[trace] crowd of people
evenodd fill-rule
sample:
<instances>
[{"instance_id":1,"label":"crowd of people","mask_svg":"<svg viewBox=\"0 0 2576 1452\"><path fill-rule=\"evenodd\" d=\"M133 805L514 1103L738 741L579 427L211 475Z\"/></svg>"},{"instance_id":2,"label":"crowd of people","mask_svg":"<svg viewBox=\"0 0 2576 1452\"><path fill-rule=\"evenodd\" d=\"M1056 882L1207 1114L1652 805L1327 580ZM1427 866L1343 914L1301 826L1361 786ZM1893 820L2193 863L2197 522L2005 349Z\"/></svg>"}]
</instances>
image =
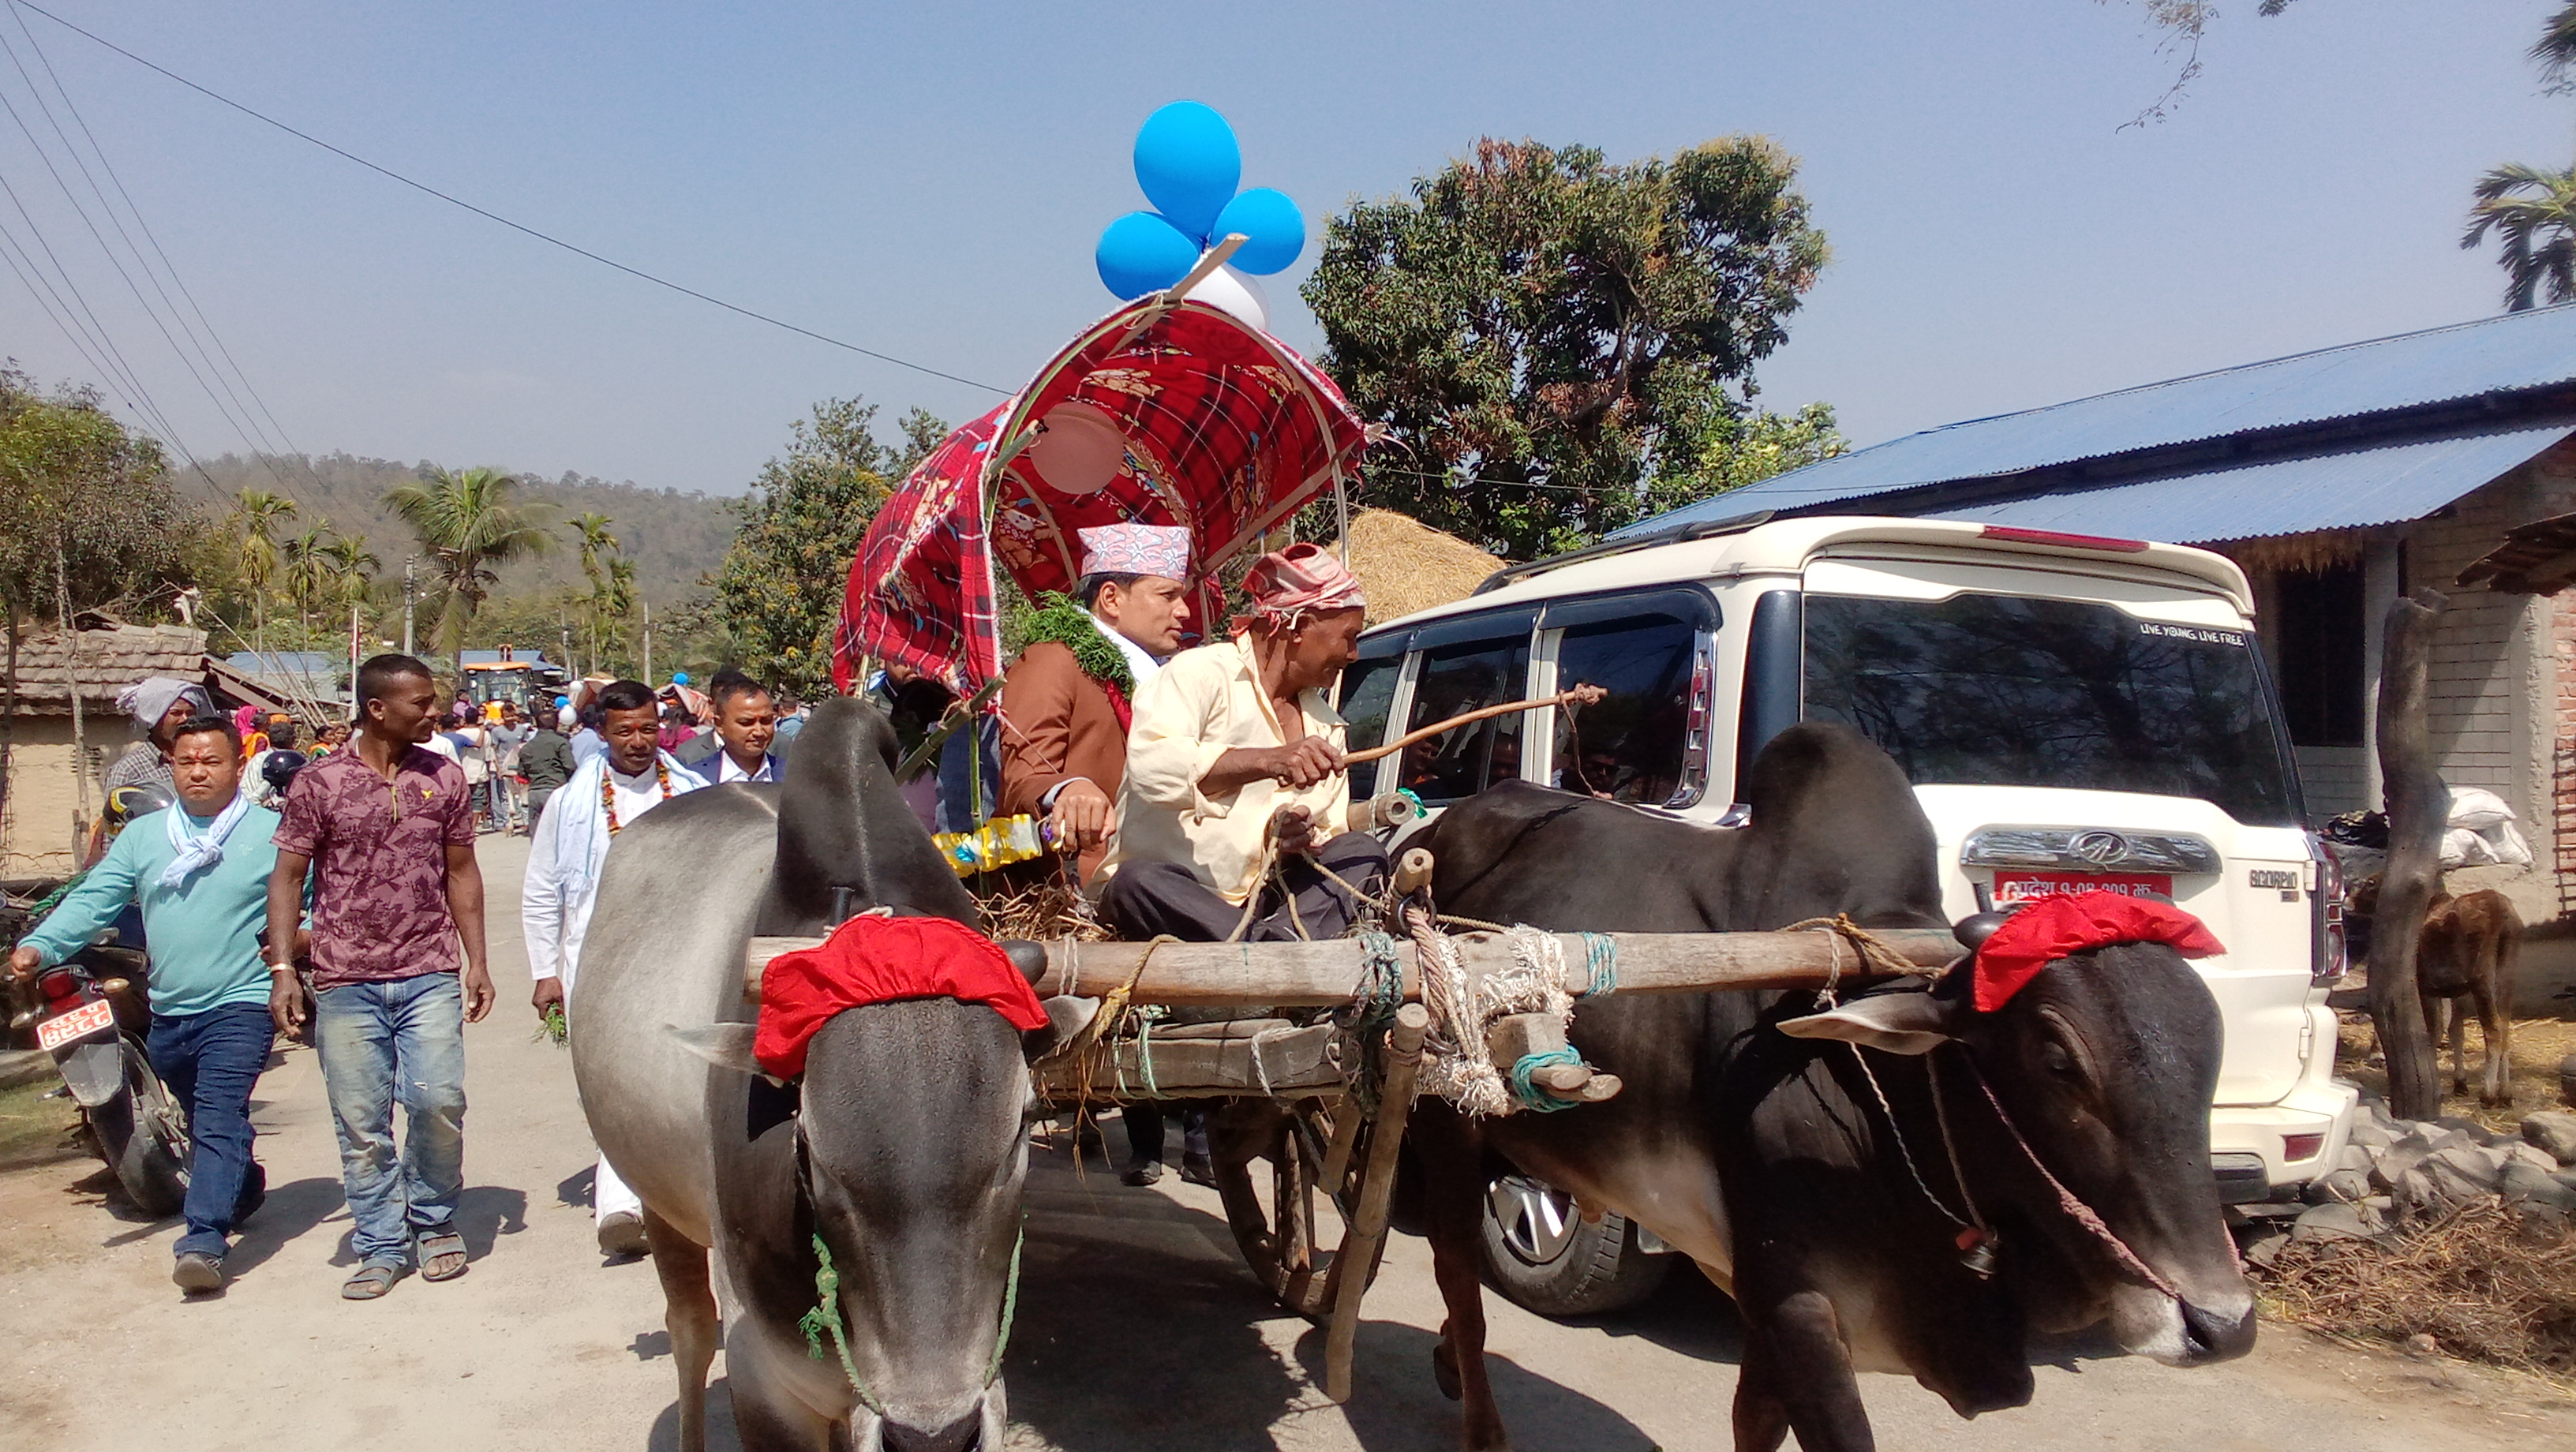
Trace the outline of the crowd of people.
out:
<instances>
[{"instance_id":1,"label":"crowd of people","mask_svg":"<svg viewBox=\"0 0 2576 1452\"><path fill-rule=\"evenodd\" d=\"M201 685L142 681L119 698L144 736L107 774L111 787L162 788L169 806L134 818L10 957L11 971L29 977L125 921L150 949L151 1062L187 1111L194 1148L173 1280L190 1294L220 1289L231 1234L263 1196L249 1095L280 1034L313 1042L334 1122L357 1265L341 1289L353 1301L382 1297L406 1274L441 1283L466 1273L467 1245L456 1229L466 1110L464 1028L493 1009L477 836L489 830L530 835L520 907L536 1014L549 1021L567 1007L602 867L618 832L674 797L715 786L782 781L804 711L738 671L720 671L700 694L683 673L662 688L620 679L535 706L445 704L429 665L408 655L380 655L356 671L352 726L324 732L290 774L264 768L300 738L282 714L220 714ZM1006 675L996 711L953 733L918 811L931 830L993 814L1039 816L1058 856L1047 867L1083 887L1122 937L1262 941L1338 935L1384 878L1385 850L1354 825L1333 686L1355 654L1363 607L1357 580L1328 553L1306 544L1258 560L1244 586L1253 606L1218 640L1186 650L1195 591L1186 530L1128 524L1082 530L1083 570L1070 601L1050 611ZM918 735L955 726L946 689L897 666L871 682L871 694ZM604 1158L593 1182L597 1241L612 1256L645 1251L641 1205ZM1161 1105L1127 1107L1128 1184L1161 1177L1168 1126ZM1184 1176L1210 1177L1203 1126L1184 1116Z\"/></svg>"}]
</instances>

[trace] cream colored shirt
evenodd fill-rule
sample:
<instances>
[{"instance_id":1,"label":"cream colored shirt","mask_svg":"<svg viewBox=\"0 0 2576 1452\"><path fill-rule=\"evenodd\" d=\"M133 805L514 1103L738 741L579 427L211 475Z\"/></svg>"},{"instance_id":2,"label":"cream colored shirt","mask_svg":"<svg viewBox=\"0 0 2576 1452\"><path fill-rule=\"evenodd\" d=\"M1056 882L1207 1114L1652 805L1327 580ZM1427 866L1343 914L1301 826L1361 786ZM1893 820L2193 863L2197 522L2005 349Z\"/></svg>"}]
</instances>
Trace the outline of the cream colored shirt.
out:
<instances>
[{"instance_id":1,"label":"cream colored shirt","mask_svg":"<svg viewBox=\"0 0 2576 1452\"><path fill-rule=\"evenodd\" d=\"M1125 861L1167 861L1184 865L1228 902L1240 905L1255 887L1264 830L1278 808L1305 806L1316 824L1317 841L1345 832L1350 803L1348 773L1336 773L1301 792L1265 777L1215 797L1203 792L1198 784L1224 753L1237 748L1270 748L1285 744L1257 670L1247 634L1174 655L1139 691L1133 707L1126 771L1118 798L1116 834L1093 884L1104 884ZM1321 691L1308 689L1298 699L1309 733L1342 747L1346 728Z\"/></svg>"}]
</instances>

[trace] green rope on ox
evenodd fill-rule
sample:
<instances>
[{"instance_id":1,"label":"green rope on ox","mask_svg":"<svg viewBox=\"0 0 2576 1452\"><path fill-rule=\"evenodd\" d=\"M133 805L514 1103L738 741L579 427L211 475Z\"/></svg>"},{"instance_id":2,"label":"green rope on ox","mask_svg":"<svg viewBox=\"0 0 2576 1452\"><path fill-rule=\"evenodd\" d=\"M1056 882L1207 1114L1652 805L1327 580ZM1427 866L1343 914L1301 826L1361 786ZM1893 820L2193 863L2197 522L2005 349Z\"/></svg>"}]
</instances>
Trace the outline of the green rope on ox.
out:
<instances>
[{"instance_id":1,"label":"green rope on ox","mask_svg":"<svg viewBox=\"0 0 2576 1452\"><path fill-rule=\"evenodd\" d=\"M858 1400L882 1418L886 1411L862 1381L856 1369L838 1304L839 1275L827 1246L818 1231L812 1237L812 1247L819 1261L816 1277L818 1304L801 1317L798 1325L807 1342L810 1359L825 1360L822 1341L827 1330L834 1343L840 1365ZM995 1344L988 1362L985 1384L988 1388L998 1379L1001 1363L1012 1333L1025 1237L1025 1218L1014 1244L999 1319Z\"/></svg>"},{"instance_id":2,"label":"green rope on ox","mask_svg":"<svg viewBox=\"0 0 2576 1452\"><path fill-rule=\"evenodd\" d=\"M822 1336L827 1328L837 1350L840 1364L858 1400L881 1418L886 1412L865 1385L855 1367L837 1297L840 1279L827 1246L818 1231L812 1237L812 1247L818 1259L816 1281L818 1304L800 1318L799 1326L807 1341L810 1359L823 1361Z\"/></svg>"},{"instance_id":3,"label":"green rope on ox","mask_svg":"<svg viewBox=\"0 0 2576 1452\"><path fill-rule=\"evenodd\" d=\"M1531 1075L1538 1069L1556 1065L1577 1065L1583 1062L1579 1053L1570 1046L1523 1055L1512 1067L1508 1077L1514 1094L1524 1108L1537 1112L1553 1112L1576 1107L1575 1101L1556 1098L1532 1083Z\"/></svg>"}]
</instances>

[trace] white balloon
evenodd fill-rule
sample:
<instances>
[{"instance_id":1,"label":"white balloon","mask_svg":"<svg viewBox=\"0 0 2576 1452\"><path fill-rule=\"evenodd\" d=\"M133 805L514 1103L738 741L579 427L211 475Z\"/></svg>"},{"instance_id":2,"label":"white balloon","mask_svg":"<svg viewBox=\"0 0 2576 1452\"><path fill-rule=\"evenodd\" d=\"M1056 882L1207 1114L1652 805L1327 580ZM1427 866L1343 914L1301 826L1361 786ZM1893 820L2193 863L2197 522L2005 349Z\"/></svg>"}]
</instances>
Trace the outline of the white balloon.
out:
<instances>
[{"instance_id":1,"label":"white balloon","mask_svg":"<svg viewBox=\"0 0 2576 1452\"><path fill-rule=\"evenodd\" d=\"M1185 294L1188 299L1212 305L1263 332L1268 332L1269 309L1265 292L1257 280L1229 265L1216 268Z\"/></svg>"},{"instance_id":2,"label":"white balloon","mask_svg":"<svg viewBox=\"0 0 2576 1452\"><path fill-rule=\"evenodd\" d=\"M1029 459L1045 484L1064 495L1086 495L1104 488L1115 478L1124 460L1125 438L1110 415L1095 406L1076 400L1067 400L1046 412L1043 433L1029 448Z\"/></svg>"}]
</instances>

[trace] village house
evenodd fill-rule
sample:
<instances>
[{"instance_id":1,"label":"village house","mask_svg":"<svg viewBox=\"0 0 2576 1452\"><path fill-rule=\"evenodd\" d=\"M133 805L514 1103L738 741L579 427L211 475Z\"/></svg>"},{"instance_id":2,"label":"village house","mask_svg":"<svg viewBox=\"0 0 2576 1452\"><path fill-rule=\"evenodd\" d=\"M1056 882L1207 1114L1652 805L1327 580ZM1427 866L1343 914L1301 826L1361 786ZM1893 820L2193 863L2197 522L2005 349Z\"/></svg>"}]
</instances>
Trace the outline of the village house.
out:
<instances>
[{"instance_id":1,"label":"village house","mask_svg":"<svg viewBox=\"0 0 2576 1452\"><path fill-rule=\"evenodd\" d=\"M1896 515L2199 545L2232 557L2247 571L2259 603L2259 638L2280 696L2312 820L2380 804L2373 717L2385 614L2401 594L2430 587L2448 596L2431 648L2430 718L2443 776L2454 788L2485 787L2511 804L2537 858L2530 870L2478 869L2479 884L2506 890L2529 923L2548 924L2576 909L2576 598L2547 595L2576 573L2576 529L2553 521L2508 544L2508 532L2576 509L2576 304L2337 347L1928 430L1766 480L1633 527L1637 534L1761 513Z\"/></svg>"},{"instance_id":2,"label":"village house","mask_svg":"<svg viewBox=\"0 0 2576 1452\"><path fill-rule=\"evenodd\" d=\"M247 704L267 709L293 709L283 693L206 654L207 632L180 625L131 625L85 614L76 620L75 651L67 653L58 631L25 632L16 641L14 673L0 674L0 710L6 710L9 748L5 795L0 795L0 878L61 876L76 867L80 784L74 775L75 743L72 682L76 679L81 717L79 738L86 755L88 819L95 820L101 805L101 782L105 768L142 733L115 704L120 690L146 677L170 677L203 685L221 709Z\"/></svg>"}]
</instances>

